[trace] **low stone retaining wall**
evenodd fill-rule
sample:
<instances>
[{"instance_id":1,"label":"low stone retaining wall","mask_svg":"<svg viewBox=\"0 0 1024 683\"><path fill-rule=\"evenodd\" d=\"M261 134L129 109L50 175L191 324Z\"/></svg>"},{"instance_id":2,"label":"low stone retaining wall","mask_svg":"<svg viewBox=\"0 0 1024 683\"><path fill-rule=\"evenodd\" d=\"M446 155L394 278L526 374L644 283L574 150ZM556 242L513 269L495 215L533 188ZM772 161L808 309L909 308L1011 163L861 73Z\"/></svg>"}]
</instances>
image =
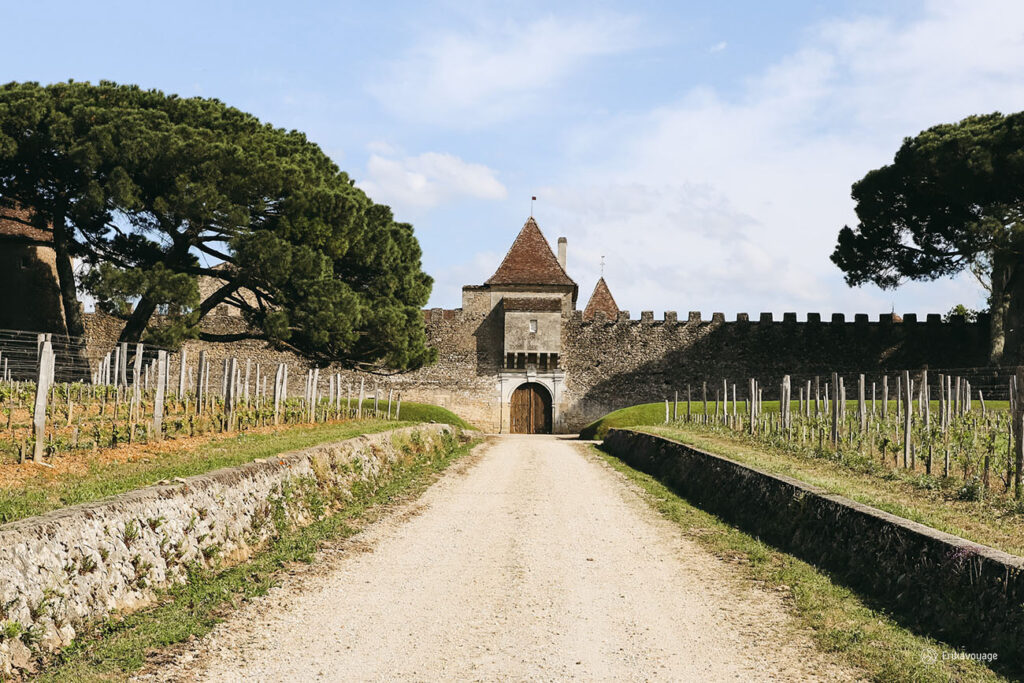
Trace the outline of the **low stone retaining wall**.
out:
<instances>
[{"instance_id":1,"label":"low stone retaining wall","mask_svg":"<svg viewBox=\"0 0 1024 683\"><path fill-rule=\"evenodd\" d=\"M788 477L770 474L665 438L633 431L610 429L602 448L634 468L654 476L694 504L788 552L831 572L836 578L889 609L903 622L973 652L996 652L1000 661L1019 668L1024 661L1024 559L948 534L856 502Z\"/></svg>"},{"instance_id":2,"label":"low stone retaining wall","mask_svg":"<svg viewBox=\"0 0 1024 683\"><path fill-rule=\"evenodd\" d=\"M188 565L238 562L288 527L304 526L344 505L352 496L353 485L374 487L389 480L394 465L402 458L415 457L452 446L456 430L448 425L429 424L366 435L134 491L101 501L75 506L0 526L0 678L12 675L12 667L24 666L31 653L25 642L48 651L69 644L82 624L117 610L131 610L152 601L155 589L185 580Z\"/></svg>"}]
</instances>

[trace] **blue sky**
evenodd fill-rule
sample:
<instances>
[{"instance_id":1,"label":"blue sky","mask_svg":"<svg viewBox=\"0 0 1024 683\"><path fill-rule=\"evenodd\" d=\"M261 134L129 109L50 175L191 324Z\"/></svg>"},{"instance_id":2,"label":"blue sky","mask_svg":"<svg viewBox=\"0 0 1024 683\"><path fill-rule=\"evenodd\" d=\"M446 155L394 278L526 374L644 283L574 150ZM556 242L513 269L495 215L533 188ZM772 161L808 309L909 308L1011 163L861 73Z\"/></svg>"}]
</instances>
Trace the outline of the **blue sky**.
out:
<instances>
[{"instance_id":1,"label":"blue sky","mask_svg":"<svg viewBox=\"0 0 1024 683\"><path fill-rule=\"evenodd\" d=\"M538 195L535 216L549 240L568 236L570 274L581 284L581 308L593 287L604 255L606 277L621 308L646 310L800 313L944 312L956 302L981 307L985 293L970 275L883 292L873 287L849 289L828 259L840 226L855 221L849 187L867 171L889 161L904 136L977 112L1024 110L1024 3L1014 1L714 2L458 3L194 2L156 3L0 2L4 33L0 81L116 80L186 95L214 96L282 127L304 130L377 201L392 205L398 218L413 223L423 247L425 267L437 280L431 306L458 307L461 285L481 282L492 273L529 212L529 197Z\"/></svg>"}]
</instances>

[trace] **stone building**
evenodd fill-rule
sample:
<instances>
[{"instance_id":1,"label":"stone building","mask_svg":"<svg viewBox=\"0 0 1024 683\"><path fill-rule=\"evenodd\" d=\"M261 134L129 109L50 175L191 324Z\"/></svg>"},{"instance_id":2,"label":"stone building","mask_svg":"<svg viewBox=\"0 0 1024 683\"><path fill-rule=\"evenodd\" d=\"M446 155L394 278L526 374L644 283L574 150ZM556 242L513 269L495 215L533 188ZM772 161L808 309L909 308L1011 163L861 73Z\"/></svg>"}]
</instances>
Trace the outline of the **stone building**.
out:
<instances>
[{"instance_id":1,"label":"stone building","mask_svg":"<svg viewBox=\"0 0 1024 683\"><path fill-rule=\"evenodd\" d=\"M575 310L579 288L566 272L567 241L564 237L559 239L557 258L534 219L530 217L493 275L482 285L464 287L462 313L483 316L483 325L501 329L499 334L488 335L495 347L483 357L492 358L497 354L500 360L495 369L499 398L499 429L516 433L551 432L560 421L566 372L560 362L562 351L562 321Z\"/></svg>"},{"instance_id":2,"label":"stone building","mask_svg":"<svg viewBox=\"0 0 1024 683\"><path fill-rule=\"evenodd\" d=\"M3 303L0 307L0 329L66 334L67 328L58 280L56 255L52 245L52 232L33 226L31 212L21 209L0 209L0 292L4 292Z\"/></svg>"},{"instance_id":3,"label":"stone building","mask_svg":"<svg viewBox=\"0 0 1024 683\"><path fill-rule=\"evenodd\" d=\"M742 312L728 322L722 312L706 317L693 310L683 319L668 310L660 320L644 310L637 319L618 307L606 281L600 279L583 311L577 307L579 288L567 271L566 239L558 239L556 255L533 218L528 219L494 273L482 284L463 287L461 308L423 311L427 343L438 350L437 363L408 373L368 375L333 367L321 369L321 383L339 375L346 395L365 384L367 392L400 392L404 400L443 405L483 430L494 432L573 432L609 412L627 406L687 396L702 397L705 381L712 401L723 380L740 386L739 401L749 378L757 378L765 388L765 398L772 399L780 376L790 373L797 388L817 375L827 378L832 372L847 373L847 382L856 382L856 373L878 373L882 371L955 368L958 375L971 377L972 385L986 388L985 398L1004 398L1005 382L986 384L989 320L982 314L975 323L956 318L946 323L937 313L926 316L884 314L873 320L861 313L848 320L840 313L824 320L819 313L808 313L798 322L796 313L785 313L780 321L767 312L754 317ZM223 359L233 357L263 366L263 378L279 363L289 363L290 395L302 394L307 362L254 338L241 341L189 341L185 347L193 371L199 351L206 351L217 383ZM228 338L244 330L245 321L226 305L204 320L204 329L214 337ZM87 320L94 358L110 349L119 327L93 314ZM207 292L221 283L212 279L201 284Z\"/></svg>"},{"instance_id":4,"label":"stone building","mask_svg":"<svg viewBox=\"0 0 1024 683\"><path fill-rule=\"evenodd\" d=\"M424 311L428 341L439 350L438 364L393 379L407 397L443 405L486 430L505 432L573 432L610 411L640 403L671 399L692 389L694 399L703 395L704 382L711 383L711 400L724 379L744 386L747 379L756 376L771 392L777 378L789 373L799 382L818 374L921 368L984 368L988 344L988 318L981 315L975 324L958 319L945 324L936 313L919 322L916 315L885 314L870 322L866 314L857 314L849 323L841 313L824 322L817 312L798 322L796 313L785 313L781 321L764 312L755 320L740 312L732 322L716 312L708 319L692 310L684 321L670 310L659 321L647 310L637 320L618 307L606 281L601 277L582 312L576 308L578 288L566 270L566 238L559 238L557 257L532 217L525 224L498 269L483 285L463 287L462 309Z\"/></svg>"}]
</instances>

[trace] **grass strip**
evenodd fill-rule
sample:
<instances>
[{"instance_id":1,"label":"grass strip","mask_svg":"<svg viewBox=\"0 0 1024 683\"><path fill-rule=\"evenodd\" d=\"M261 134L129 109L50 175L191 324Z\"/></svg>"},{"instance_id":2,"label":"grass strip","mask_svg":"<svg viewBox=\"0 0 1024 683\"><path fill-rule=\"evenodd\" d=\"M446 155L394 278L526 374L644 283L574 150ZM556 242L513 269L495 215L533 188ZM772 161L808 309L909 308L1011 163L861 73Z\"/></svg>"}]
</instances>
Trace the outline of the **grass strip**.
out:
<instances>
[{"instance_id":1,"label":"grass strip","mask_svg":"<svg viewBox=\"0 0 1024 683\"><path fill-rule=\"evenodd\" d=\"M40 681L122 681L141 668L164 649L207 634L234 609L250 598L263 595L277 582L280 570L292 562L310 563L324 543L350 537L384 505L419 495L452 463L469 452L477 443L472 441L396 464L393 477L375 490L354 490L355 497L343 510L302 528L286 531L250 560L219 572L192 567L187 582L163 591L158 606L117 618L110 618L79 638L47 665Z\"/></svg>"},{"instance_id":2,"label":"grass strip","mask_svg":"<svg viewBox=\"0 0 1024 683\"><path fill-rule=\"evenodd\" d=\"M149 452L143 450L140 457L124 462L92 462L82 471L63 472L55 476L47 470L39 469L31 478L15 487L0 488L0 524L45 513L60 508L101 499L154 484L159 481L204 474L220 468L230 467L290 451L424 422L441 422L467 428L466 423L445 409L423 404L403 404L402 421L389 421L373 419L349 420L308 425L282 427L268 432L241 433L216 437L200 444L173 448L173 442L166 442L171 447Z\"/></svg>"},{"instance_id":3,"label":"grass strip","mask_svg":"<svg viewBox=\"0 0 1024 683\"><path fill-rule=\"evenodd\" d=\"M978 501L957 499L952 481L935 476L884 467L867 457L852 461L838 461L825 456L817 456L762 444L753 445L737 437L696 428L660 427L640 427L641 431L667 437L773 474L785 475L913 521L1016 555L1024 555L1024 510L1005 498L996 496Z\"/></svg>"},{"instance_id":4,"label":"grass strip","mask_svg":"<svg viewBox=\"0 0 1024 683\"><path fill-rule=\"evenodd\" d=\"M961 654L949 645L915 634L901 626L888 615L871 607L852 591L831 581L830 577L805 562L780 551L729 525L717 517L693 506L656 479L634 469L592 445L595 454L643 490L650 505L662 515L679 526L686 537L717 556L737 565L747 578L769 589L784 591L792 600L792 611L798 626L809 629L817 649L835 654L870 680L882 682L943 683L950 681L1001 681L1010 679L975 661L954 658Z\"/></svg>"},{"instance_id":5,"label":"grass strip","mask_svg":"<svg viewBox=\"0 0 1024 683\"><path fill-rule=\"evenodd\" d=\"M656 402L632 406L614 411L596 420L583 428L579 436L586 440L603 440L609 429L632 427L643 425L659 425L665 423L666 411L665 402ZM669 414L676 410L680 420L688 414L687 405L685 399L676 404L669 400ZM1009 405L1009 401L986 401L986 407L991 412L1007 412ZM706 414L704 402L695 400L690 403L689 414L698 415ZM779 400L770 401L766 400L762 405L764 413L777 413L779 409ZM848 415L857 415L858 400L847 400L846 411ZM708 400L707 405L707 415L717 415L715 400ZM739 401L736 405L737 413L745 416L747 412L745 401ZM930 405L932 416L938 415L939 403L933 400ZM888 410L893 415L897 409L897 400L890 400ZM792 412L797 412L799 408L799 401L791 401ZM876 402L876 410L881 411L882 400ZM729 408L731 414L733 406L730 401ZM975 407L975 412L980 414L980 409Z\"/></svg>"}]
</instances>

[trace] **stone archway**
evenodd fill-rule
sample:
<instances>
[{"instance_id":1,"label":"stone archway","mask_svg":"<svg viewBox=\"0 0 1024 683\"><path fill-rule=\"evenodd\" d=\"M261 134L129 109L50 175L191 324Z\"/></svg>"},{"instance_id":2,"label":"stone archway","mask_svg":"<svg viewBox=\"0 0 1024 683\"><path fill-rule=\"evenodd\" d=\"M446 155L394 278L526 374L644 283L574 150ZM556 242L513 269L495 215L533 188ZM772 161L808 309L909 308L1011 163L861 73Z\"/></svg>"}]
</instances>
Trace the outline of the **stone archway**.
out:
<instances>
[{"instance_id":1,"label":"stone archway","mask_svg":"<svg viewBox=\"0 0 1024 683\"><path fill-rule=\"evenodd\" d=\"M510 433L533 434L552 434L553 418L553 406L551 394L544 385L534 382L529 382L518 386L512 394L510 404Z\"/></svg>"}]
</instances>

